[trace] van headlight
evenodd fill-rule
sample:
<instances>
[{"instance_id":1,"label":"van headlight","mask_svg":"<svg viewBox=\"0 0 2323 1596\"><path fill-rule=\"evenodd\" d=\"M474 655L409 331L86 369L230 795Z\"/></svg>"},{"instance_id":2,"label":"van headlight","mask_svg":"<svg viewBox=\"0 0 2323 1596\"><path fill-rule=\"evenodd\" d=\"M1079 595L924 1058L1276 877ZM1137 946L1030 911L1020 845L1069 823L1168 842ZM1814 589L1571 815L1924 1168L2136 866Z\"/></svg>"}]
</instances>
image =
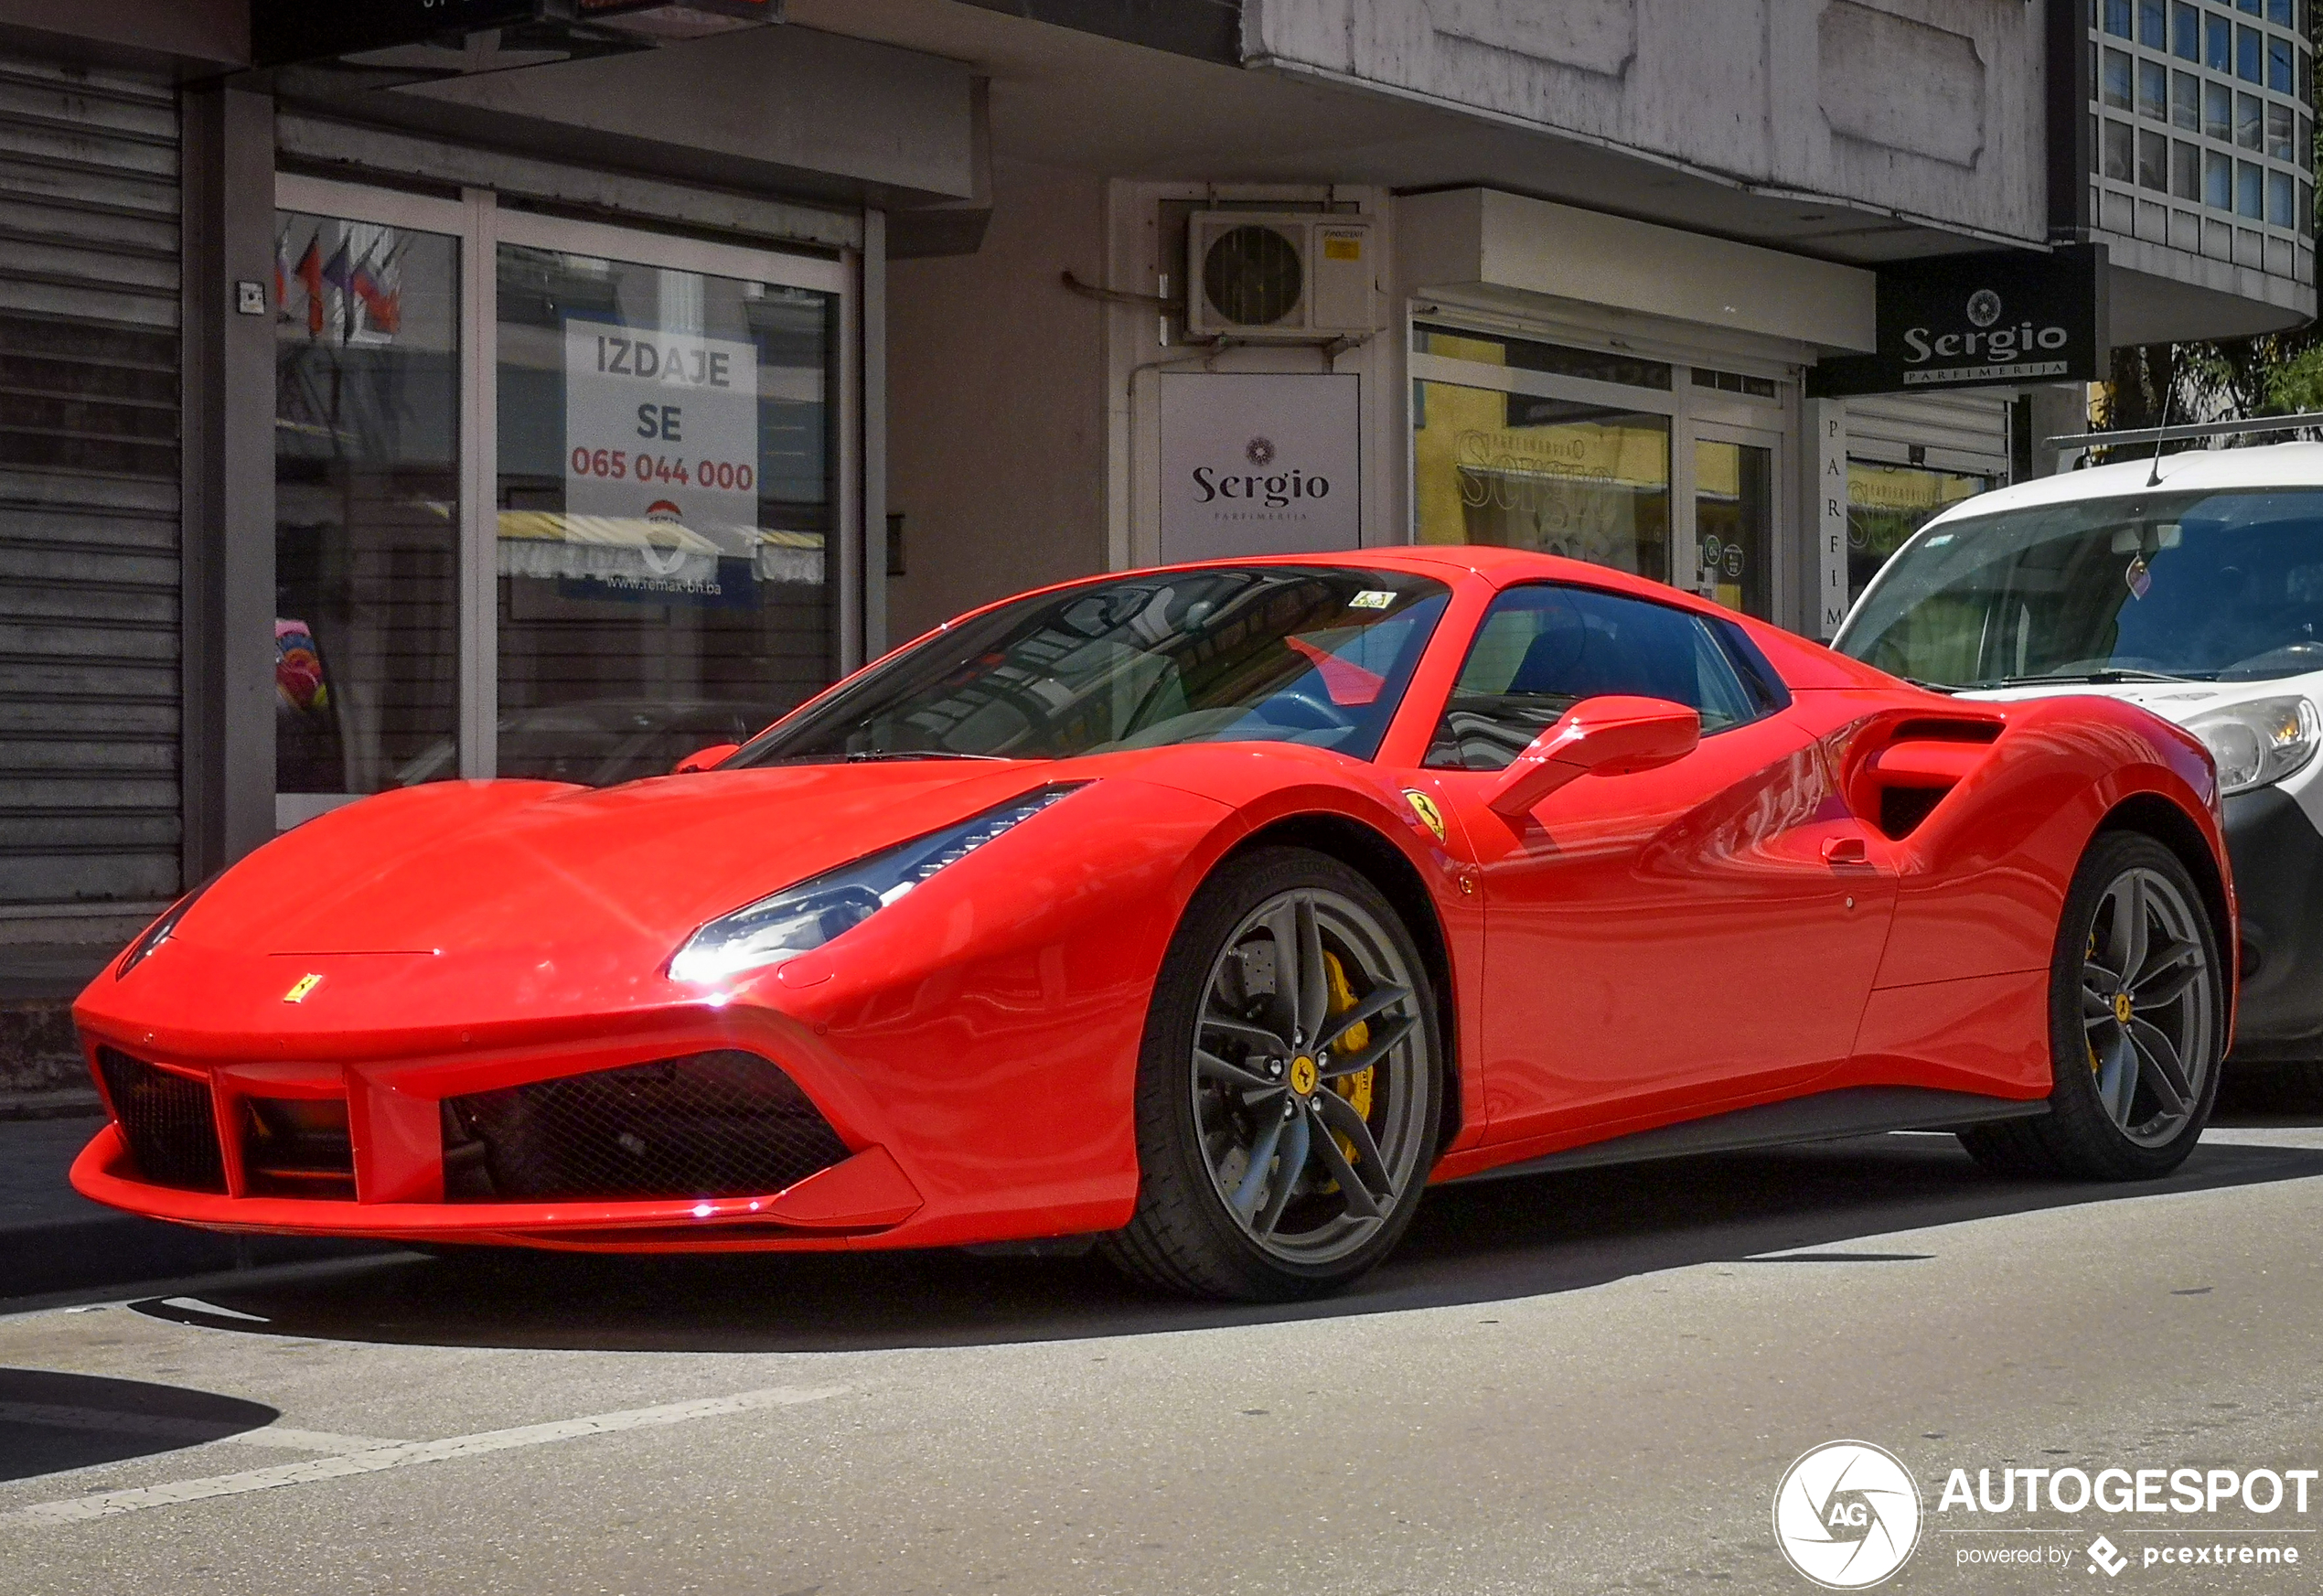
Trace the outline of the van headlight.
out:
<instances>
[{"instance_id":1,"label":"van headlight","mask_svg":"<svg viewBox=\"0 0 2323 1596\"><path fill-rule=\"evenodd\" d=\"M2318 713L2311 702L2301 695L2257 700L2205 712L2187 721L2186 729L2200 739L2210 751L2216 765L2221 798L2273 784L2300 769L2313 756L2318 743Z\"/></svg>"},{"instance_id":2,"label":"van headlight","mask_svg":"<svg viewBox=\"0 0 2323 1596\"><path fill-rule=\"evenodd\" d=\"M864 921L942 870L1085 785L1072 784L1040 789L969 819L792 886L703 925L675 954L668 969L671 980L699 983L715 982L746 971L772 967L819 948Z\"/></svg>"}]
</instances>

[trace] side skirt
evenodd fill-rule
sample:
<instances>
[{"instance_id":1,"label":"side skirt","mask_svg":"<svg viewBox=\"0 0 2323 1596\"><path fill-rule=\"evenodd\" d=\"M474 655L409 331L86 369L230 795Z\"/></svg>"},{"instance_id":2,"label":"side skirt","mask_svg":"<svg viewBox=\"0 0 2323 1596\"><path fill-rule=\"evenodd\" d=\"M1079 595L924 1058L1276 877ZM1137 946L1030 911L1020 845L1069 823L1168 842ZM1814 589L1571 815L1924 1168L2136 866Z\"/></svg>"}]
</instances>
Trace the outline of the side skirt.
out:
<instances>
[{"instance_id":1,"label":"side skirt","mask_svg":"<svg viewBox=\"0 0 2323 1596\"><path fill-rule=\"evenodd\" d=\"M1449 1184L1855 1137L1900 1130L1947 1130L1975 1123L2048 1114L2048 1099L2016 1099L1911 1087L1860 1087L1841 1088L1634 1132L1461 1176Z\"/></svg>"}]
</instances>

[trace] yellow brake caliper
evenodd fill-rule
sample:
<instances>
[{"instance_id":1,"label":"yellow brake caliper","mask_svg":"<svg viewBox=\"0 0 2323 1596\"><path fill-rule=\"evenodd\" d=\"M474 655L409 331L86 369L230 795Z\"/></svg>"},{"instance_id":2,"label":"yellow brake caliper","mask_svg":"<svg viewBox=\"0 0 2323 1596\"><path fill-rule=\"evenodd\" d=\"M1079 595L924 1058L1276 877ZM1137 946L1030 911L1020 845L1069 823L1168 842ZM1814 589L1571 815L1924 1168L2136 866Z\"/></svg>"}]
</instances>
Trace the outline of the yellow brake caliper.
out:
<instances>
[{"instance_id":1,"label":"yellow brake caliper","mask_svg":"<svg viewBox=\"0 0 2323 1596\"><path fill-rule=\"evenodd\" d=\"M1331 1087L1355 1109L1356 1114L1367 1120L1372 1103L1373 1086L1377 1066L1331 1082ZM1334 1015L1353 1008L1357 1001L1338 956L1326 950L1323 955L1326 971L1329 1009ZM1359 1053L1368 1044L1370 1038L1367 1022L1352 1025L1334 1045L1334 1051L1344 1056ZM1333 1135L1343 1157L1352 1164L1355 1158L1354 1144L1345 1135ZM1336 1192L1338 1184L1334 1180L1322 1188L1327 1192Z\"/></svg>"}]
</instances>

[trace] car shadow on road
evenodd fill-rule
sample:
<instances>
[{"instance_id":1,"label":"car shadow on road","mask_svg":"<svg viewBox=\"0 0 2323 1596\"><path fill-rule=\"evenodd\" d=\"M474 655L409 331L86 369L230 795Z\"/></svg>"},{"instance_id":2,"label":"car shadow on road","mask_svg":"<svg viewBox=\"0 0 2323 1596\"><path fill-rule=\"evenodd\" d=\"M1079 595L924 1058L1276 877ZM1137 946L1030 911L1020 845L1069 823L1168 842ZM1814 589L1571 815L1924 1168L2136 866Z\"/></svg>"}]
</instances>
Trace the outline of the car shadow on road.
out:
<instances>
[{"instance_id":1,"label":"car shadow on road","mask_svg":"<svg viewBox=\"0 0 2323 1596\"><path fill-rule=\"evenodd\" d=\"M1928 1253L1863 1245L1891 1233L2056 1208L2323 1176L2323 1149L2205 1143L2171 1179L2126 1186L2007 1180L1980 1171L1947 1135L1892 1136L1454 1186L1430 1192L1404 1243L1381 1269L1345 1292L1321 1301L1264 1306L1184 1303L1139 1291L1094 1258L999 1258L955 1252L620 1257L512 1251L436 1260L402 1253L310 1276L213 1288L202 1299L136 1303L147 1315L248 1333L380 1343L548 1349L737 1352L831 1351L985 1344L1143 1334L1493 1302L1580 1289L1684 1266L1791 1267L1805 1253L1844 1267L1907 1268Z\"/></svg>"},{"instance_id":2,"label":"car shadow on road","mask_svg":"<svg viewBox=\"0 0 2323 1596\"><path fill-rule=\"evenodd\" d=\"M162 1453L250 1432L271 1424L280 1416L275 1409L253 1401L193 1389L139 1381L42 1370L0 1367L0 1482L21 1480Z\"/></svg>"}]
</instances>

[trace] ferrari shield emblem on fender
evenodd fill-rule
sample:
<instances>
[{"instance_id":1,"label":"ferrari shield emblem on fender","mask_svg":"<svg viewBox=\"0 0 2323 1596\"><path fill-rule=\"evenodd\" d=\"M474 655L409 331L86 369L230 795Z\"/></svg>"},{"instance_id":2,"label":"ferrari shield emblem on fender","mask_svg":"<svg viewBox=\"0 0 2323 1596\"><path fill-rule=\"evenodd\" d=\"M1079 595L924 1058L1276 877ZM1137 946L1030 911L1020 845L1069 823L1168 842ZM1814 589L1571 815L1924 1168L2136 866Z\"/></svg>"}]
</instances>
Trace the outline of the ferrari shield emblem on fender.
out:
<instances>
[{"instance_id":1,"label":"ferrari shield emblem on fender","mask_svg":"<svg viewBox=\"0 0 2323 1596\"><path fill-rule=\"evenodd\" d=\"M287 1003L301 1003L323 980L322 974L311 972L301 976L284 995L283 1001Z\"/></svg>"},{"instance_id":2,"label":"ferrari shield emblem on fender","mask_svg":"<svg viewBox=\"0 0 2323 1596\"><path fill-rule=\"evenodd\" d=\"M1431 798L1417 790L1407 789L1403 795L1417 818L1440 842L1446 840L1446 829L1440 811Z\"/></svg>"}]
</instances>

